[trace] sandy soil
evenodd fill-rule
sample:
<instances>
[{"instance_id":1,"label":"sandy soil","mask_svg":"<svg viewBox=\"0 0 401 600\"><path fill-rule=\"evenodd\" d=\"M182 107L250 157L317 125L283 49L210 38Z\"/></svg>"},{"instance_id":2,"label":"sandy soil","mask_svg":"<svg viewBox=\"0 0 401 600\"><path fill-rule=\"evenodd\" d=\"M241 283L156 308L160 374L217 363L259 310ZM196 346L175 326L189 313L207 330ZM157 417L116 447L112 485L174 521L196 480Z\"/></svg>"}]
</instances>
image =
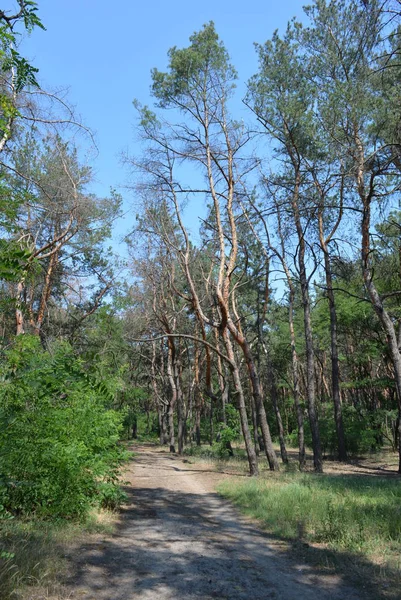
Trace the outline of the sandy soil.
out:
<instances>
[{"instance_id":1,"label":"sandy soil","mask_svg":"<svg viewBox=\"0 0 401 600\"><path fill-rule=\"evenodd\" d=\"M266 600L355 600L365 598L364 590L355 590L341 578L327 570L302 564L291 557L288 545L265 534L214 492L215 484L222 479L222 475L211 471L204 465L193 465L189 461L154 448L145 446L135 448L136 457L126 474L129 503L125 506L117 532L108 538L91 542L80 547L73 558L73 577L67 585L71 599L104 600L163 600L194 599Z\"/></svg>"}]
</instances>

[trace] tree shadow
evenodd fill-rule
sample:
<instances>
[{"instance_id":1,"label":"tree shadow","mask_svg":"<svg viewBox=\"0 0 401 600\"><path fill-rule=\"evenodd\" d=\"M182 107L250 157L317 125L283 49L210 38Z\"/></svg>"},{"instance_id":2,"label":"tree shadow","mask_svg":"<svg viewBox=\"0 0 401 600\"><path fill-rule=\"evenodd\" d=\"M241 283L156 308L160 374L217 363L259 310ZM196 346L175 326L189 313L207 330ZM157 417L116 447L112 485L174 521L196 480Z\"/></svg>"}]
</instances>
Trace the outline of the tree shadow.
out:
<instances>
[{"instance_id":1,"label":"tree shadow","mask_svg":"<svg viewBox=\"0 0 401 600\"><path fill-rule=\"evenodd\" d=\"M229 475L234 475L237 477L250 477L249 472L243 472L227 470L224 470L225 463L223 461L221 465L217 463L216 468L207 469L191 468L184 468L176 467L171 464L164 467L158 465L159 472L160 470L166 471L166 473L171 474L171 470L184 473L192 473L195 475L199 475L199 473L210 473L214 475L224 474ZM193 464L189 460L184 458L180 455L176 454L171 455L167 453L163 453L159 452L155 453L152 452L152 456L156 457L156 459L162 458L176 463ZM149 469L149 454L135 456L135 463L137 467L141 467ZM153 479L154 475L150 472L149 473L148 478ZM142 473L140 477L146 477Z\"/></svg>"},{"instance_id":2,"label":"tree shadow","mask_svg":"<svg viewBox=\"0 0 401 600\"><path fill-rule=\"evenodd\" d=\"M116 534L109 539L81 546L74 557L70 557L72 577L66 583L69 588L89 600L182 599L279 600L343 600L399 598L382 588L369 561L346 553L330 552L322 548L308 546L299 541L289 541L263 532L246 519L239 516L233 507L214 493L205 494L187 493L157 488L126 488L130 503L124 508ZM352 562L352 569L339 573L336 566L340 560L343 565ZM358 588L354 587L359 574Z\"/></svg>"},{"instance_id":3,"label":"tree shadow","mask_svg":"<svg viewBox=\"0 0 401 600\"><path fill-rule=\"evenodd\" d=\"M384 466L376 465L366 465L366 458L360 457L362 458L356 458L349 461L349 464L365 470L370 472L367 474L361 473L361 475L375 476L382 477L390 477L395 478L401 480L400 474L393 468L389 468ZM357 475L357 472L353 472L352 475Z\"/></svg>"}]
</instances>

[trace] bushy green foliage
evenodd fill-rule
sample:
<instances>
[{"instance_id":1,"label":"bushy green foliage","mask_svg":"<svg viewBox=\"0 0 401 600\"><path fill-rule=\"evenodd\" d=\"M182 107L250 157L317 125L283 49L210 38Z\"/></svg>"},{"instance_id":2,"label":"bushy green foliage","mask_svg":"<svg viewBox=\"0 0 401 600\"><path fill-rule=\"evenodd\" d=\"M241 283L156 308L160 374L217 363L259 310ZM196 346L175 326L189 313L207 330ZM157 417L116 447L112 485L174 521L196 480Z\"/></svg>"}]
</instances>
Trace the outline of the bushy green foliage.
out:
<instances>
[{"instance_id":1,"label":"bushy green foliage","mask_svg":"<svg viewBox=\"0 0 401 600\"><path fill-rule=\"evenodd\" d=\"M237 439L239 434L236 430L229 426L224 424L220 424L219 439L218 443L219 453L219 458L227 458L232 454L231 443Z\"/></svg>"},{"instance_id":2,"label":"bushy green foliage","mask_svg":"<svg viewBox=\"0 0 401 600\"><path fill-rule=\"evenodd\" d=\"M222 458L221 453L222 448L220 443L213 443L213 445L203 445L199 446L195 445L189 446L184 449L184 455L188 456L192 456L204 459L214 459L219 460Z\"/></svg>"},{"instance_id":3,"label":"bushy green foliage","mask_svg":"<svg viewBox=\"0 0 401 600\"><path fill-rule=\"evenodd\" d=\"M218 447L219 457L222 458L228 458L233 452L231 448L231 443L238 439L240 435L240 420L238 412L233 405L227 403L225 407L226 417L226 423L219 423Z\"/></svg>"},{"instance_id":4,"label":"bushy green foliage","mask_svg":"<svg viewBox=\"0 0 401 600\"><path fill-rule=\"evenodd\" d=\"M187 456L191 456L213 462L217 464L217 470L219 470L219 465L229 465L227 464L235 465L235 468L242 468L242 465L246 465L246 454L244 449L235 445L233 449L234 456L230 456L229 452L225 451L221 443L219 442L214 442L211 446L207 444L200 446L195 445L184 448L184 454Z\"/></svg>"},{"instance_id":5,"label":"bushy green foliage","mask_svg":"<svg viewBox=\"0 0 401 600\"><path fill-rule=\"evenodd\" d=\"M358 410L353 406L343 405L343 417L344 429L347 451L350 456L355 456L380 449L383 444L383 438L381 430L381 426L385 419L385 415L384 411L377 411L373 413L363 409ZM322 450L325 455L335 456L338 450L338 446L334 416L334 411L331 404L326 403L321 405L319 413L319 425ZM305 419L305 442L307 446L311 447L312 441L309 422ZM293 431L288 437L290 444L295 448L298 443L297 431Z\"/></svg>"},{"instance_id":6,"label":"bushy green foliage","mask_svg":"<svg viewBox=\"0 0 401 600\"><path fill-rule=\"evenodd\" d=\"M83 362L75 356L72 349L67 343L59 342L48 351L44 351L37 336L20 336L6 353L0 367L0 488L5 509L13 513L34 513L45 516L52 515L73 517L83 515L95 501L112 504L113 489L117 502L119 495L117 484L117 471L124 454L117 444L121 427L121 415L109 408L110 396L105 382L100 382L92 375L85 372Z\"/></svg>"}]
</instances>

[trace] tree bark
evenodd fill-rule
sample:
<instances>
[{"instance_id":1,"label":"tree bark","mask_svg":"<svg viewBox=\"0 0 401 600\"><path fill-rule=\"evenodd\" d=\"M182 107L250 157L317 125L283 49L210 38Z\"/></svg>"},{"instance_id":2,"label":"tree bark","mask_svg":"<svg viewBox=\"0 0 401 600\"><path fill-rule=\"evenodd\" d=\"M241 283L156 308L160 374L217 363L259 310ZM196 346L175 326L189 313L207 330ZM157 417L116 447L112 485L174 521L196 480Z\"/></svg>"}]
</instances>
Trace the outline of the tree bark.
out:
<instances>
[{"instance_id":1,"label":"tree bark","mask_svg":"<svg viewBox=\"0 0 401 600\"><path fill-rule=\"evenodd\" d=\"M245 444L249 466L250 474L252 476L258 476L258 463L257 458L250 433L246 408L242 385L239 372L228 331L225 329L222 333L223 340L226 350L227 355L231 362L230 367L233 379L235 391L237 392L241 426Z\"/></svg>"},{"instance_id":2,"label":"tree bark","mask_svg":"<svg viewBox=\"0 0 401 600\"><path fill-rule=\"evenodd\" d=\"M401 476L401 356L401 351L394 322L392 320L374 283L371 265L370 233L371 211L371 204L374 194L374 177L372 173L368 190L365 184L364 175L365 161L363 145L359 137L356 125L354 128L354 140L356 148L356 180L358 192L363 206L363 211L361 227L362 240L361 249L362 268L364 283L374 309L385 332L392 363L398 403L398 417L399 421L398 434L398 442L399 464L398 472Z\"/></svg>"},{"instance_id":3,"label":"tree bark","mask_svg":"<svg viewBox=\"0 0 401 600\"><path fill-rule=\"evenodd\" d=\"M275 375L271 363L271 359L267 353L267 369L268 379L269 383L270 395L275 413L276 417L277 424L279 436L280 451L282 460L284 464L288 464L288 456L285 443L285 435L280 411L278 403L278 396Z\"/></svg>"},{"instance_id":4,"label":"tree bark","mask_svg":"<svg viewBox=\"0 0 401 600\"><path fill-rule=\"evenodd\" d=\"M293 158L295 173L295 186L291 201L293 216L298 238L298 262L304 322L304 329L306 356L306 384L308 407L308 412L312 438L314 468L316 472L323 472L323 464L320 437L315 402L315 389L314 354L312 328L310 307L309 284L306 270L305 257L305 241L298 204L299 189L301 180L299 165Z\"/></svg>"},{"instance_id":5,"label":"tree bark","mask_svg":"<svg viewBox=\"0 0 401 600\"><path fill-rule=\"evenodd\" d=\"M306 350L306 376L308 408L309 419L312 437L313 454L314 468L316 472L323 472L323 465L322 454L318 422L315 404L315 384L314 361L314 353L311 321L309 293L304 263L303 262L300 275L303 305L304 319L304 327Z\"/></svg>"},{"instance_id":6,"label":"tree bark","mask_svg":"<svg viewBox=\"0 0 401 600\"><path fill-rule=\"evenodd\" d=\"M339 460L343 462L347 460L347 455L345 438L342 411L342 407L340 387L340 378L337 333L337 316L332 281L330 260L327 249L323 248L324 254L327 294L329 303L330 325L331 357L332 389L337 440L338 446L338 454Z\"/></svg>"},{"instance_id":7,"label":"tree bark","mask_svg":"<svg viewBox=\"0 0 401 600\"><path fill-rule=\"evenodd\" d=\"M260 449L259 445L258 428L259 430L258 423L258 418L256 408L255 400L253 395L251 395L251 409L252 415L253 433L254 445L257 456L259 456Z\"/></svg>"},{"instance_id":8,"label":"tree bark","mask_svg":"<svg viewBox=\"0 0 401 600\"><path fill-rule=\"evenodd\" d=\"M25 286L23 281L20 281L17 286L16 307L16 336L21 335L25 333L24 326L24 316L22 311L23 297Z\"/></svg>"},{"instance_id":9,"label":"tree bark","mask_svg":"<svg viewBox=\"0 0 401 600\"><path fill-rule=\"evenodd\" d=\"M234 325L230 319L227 326L242 350L248 370L250 381L258 418L262 434L265 452L269 465L270 470L275 471L279 470L279 464L273 446L269 426L267 420L259 378L255 366L249 344Z\"/></svg>"},{"instance_id":10,"label":"tree bark","mask_svg":"<svg viewBox=\"0 0 401 600\"><path fill-rule=\"evenodd\" d=\"M175 454L175 439L174 418L174 414L177 398L177 392L173 369L174 361L174 354L175 350L174 345L171 338L168 338L168 345L167 368L167 374L170 386L170 399L168 413L169 434L170 452Z\"/></svg>"},{"instance_id":11,"label":"tree bark","mask_svg":"<svg viewBox=\"0 0 401 600\"><path fill-rule=\"evenodd\" d=\"M299 379L298 360L298 355L296 349L296 342L294 324L294 317L293 315L295 292L291 281L290 284L289 321L291 348L291 365L292 369L293 391L294 402L296 413L298 429L299 466L300 471L304 470L306 465L305 452L304 427L304 421L302 409L300 403Z\"/></svg>"}]
</instances>

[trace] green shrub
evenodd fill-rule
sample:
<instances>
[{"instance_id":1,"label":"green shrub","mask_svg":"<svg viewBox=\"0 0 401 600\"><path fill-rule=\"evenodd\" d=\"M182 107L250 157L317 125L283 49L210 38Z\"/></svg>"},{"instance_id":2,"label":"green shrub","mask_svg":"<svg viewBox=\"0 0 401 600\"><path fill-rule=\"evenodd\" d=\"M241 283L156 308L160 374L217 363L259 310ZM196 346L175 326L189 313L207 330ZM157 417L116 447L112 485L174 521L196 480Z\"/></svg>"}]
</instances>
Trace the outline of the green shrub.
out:
<instances>
[{"instance_id":1,"label":"green shrub","mask_svg":"<svg viewBox=\"0 0 401 600\"><path fill-rule=\"evenodd\" d=\"M93 503L102 499L102 485L107 484L115 487L117 472L123 458L123 452L117 444L121 426L121 416L109 408L110 398L107 385L85 372L82 361L76 357L68 343L58 343L49 352L42 349L38 338L31 336L20 336L12 349L8 351L0 367L0 474L2 502L6 510L12 513L35 513L45 517L49 515L69 517L84 515Z\"/></svg>"},{"instance_id":2,"label":"green shrub","mask_svg":"<svg viewBox=\"0 0 401 600\"><path fill-rule=\"evenodd\" d=\"M105 509L112 510L116 510L121 504L127 500L127 494L117 485L113 482L103 482L99 488L99 494L100 506Z\"/></svg>"},{"instance_id":3,"label":"green shrub","mask_svg":"<svg viewBox=\"0 0 401 600\"><path fill-rule=\"evenodd\" d=\"M220 427L218 440L218 456L223 459L233 455L233 451L230 444L238 438L238 431L229 426L224 424L220 424Z\"/></svg>"},{"instance_id":4,"label":"green shrub","mask_svg":"<svg viewBox=\"0 0 401 600\"><path fill-rule=\"evenodd\" d=\"M208 459L219 459L220 457L221 448L219 443L215 443L211 446L209 445L205 445L197 446L195 445L186 447L184 450L184 455L191 456Z\"/></svg>"},{"instance_id":5,"label":"green shrub","mask_svg":"<svg viewBox=\"0 0 401 600\"><path fill-rule=\"evenodd\" d=\"M354 456L376 450L380 448L382 443L380 415L373 414L362 410L356 410L354 406L343 405L343 415L344 431L347 450L349 455ZM325 403L320 406L319 415L319 428L322 448L324 455L336 455L338 451L338 446L334 416L334 409L331 403ZM312 447L312 438L308 419L305 419L305 442L308 447ZM297 435L297 431L293 431L288 437L289 444L293 447L297 447L298 442Z\"/></svg>"}]
</instances>

